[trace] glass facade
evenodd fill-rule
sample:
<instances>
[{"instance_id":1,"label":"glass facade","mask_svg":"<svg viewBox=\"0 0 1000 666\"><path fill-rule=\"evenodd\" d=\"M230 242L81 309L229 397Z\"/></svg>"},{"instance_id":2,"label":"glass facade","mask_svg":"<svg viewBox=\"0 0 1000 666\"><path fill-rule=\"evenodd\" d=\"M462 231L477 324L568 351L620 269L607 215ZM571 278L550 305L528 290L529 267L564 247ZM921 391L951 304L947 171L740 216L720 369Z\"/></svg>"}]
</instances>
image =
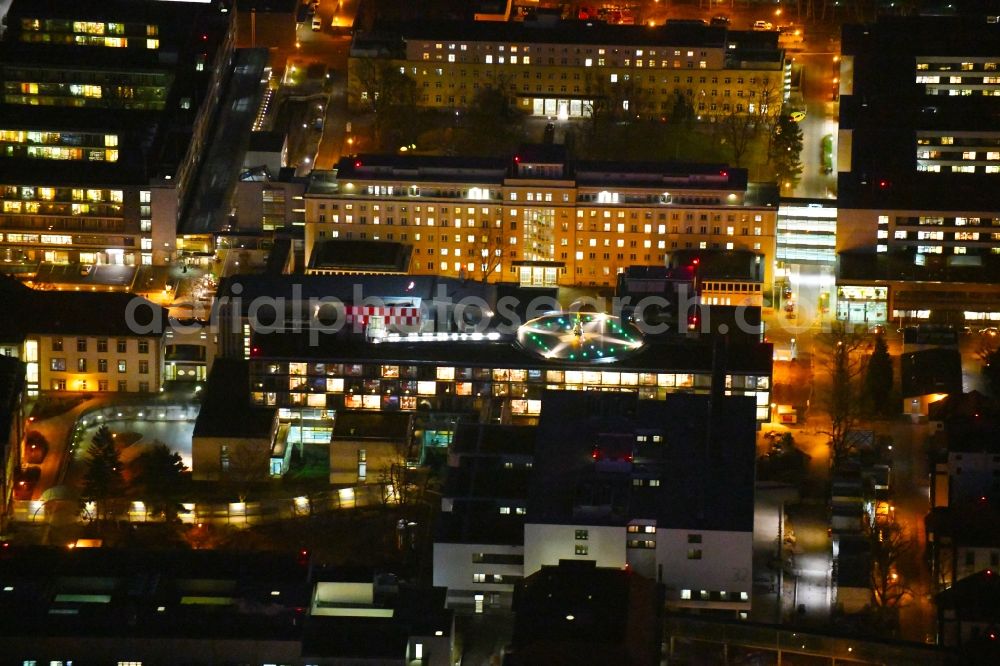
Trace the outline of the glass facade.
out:
<instances>
[{"instance_id":1,"label":"glass facade","mask_svg":"<svg viewBox=\"0 0 1000 666\"><path fill-rule=\"evenodd\" d=\"M482 410L490 401L516 419L530 419L540 414L544 390L608 391L637 392L642 399L664 400L669 393L684 392L708 394L711 387L711 372L650 372L607 370L594 366L568 364L543 367L488 367L452 366L445 363L389 364L383 361L319 363L251 360L252 403L260 405L327 410L358 410L475 412ZM756 399L758 422L770 419L770 374L726 374L725 395L747 395Z\"/></svg>"}]
</instances>

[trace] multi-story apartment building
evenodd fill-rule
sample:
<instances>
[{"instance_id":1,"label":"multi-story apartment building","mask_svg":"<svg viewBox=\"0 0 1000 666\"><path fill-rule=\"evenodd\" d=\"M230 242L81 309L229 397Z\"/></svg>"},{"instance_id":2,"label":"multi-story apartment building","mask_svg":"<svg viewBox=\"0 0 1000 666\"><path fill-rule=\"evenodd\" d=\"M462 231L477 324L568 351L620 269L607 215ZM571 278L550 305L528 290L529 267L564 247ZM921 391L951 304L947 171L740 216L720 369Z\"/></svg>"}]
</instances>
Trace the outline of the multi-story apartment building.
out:
<instances>
[{"instance_id":1,"label":"multi-story apartment building","mask_svg":"<svg viewBox=\"0 0 1000 666\"><path fill-rule=\"evenodd\" d=\"M0 166L0 261L31 266L40 262L95 264L164 264L176 257L177 223L203 150L232 52L231 18L216 3L108 2L34 2L17 0L10 5L0 49Z\"/></svg>"},{"instance_id":2,"label":"multi-story apartment building","mask_svg":"<svg viewBox=\"0 0 1000 666\"><path fill-rule=\"evenodd\" d=\"M636 401L634 397L608 394L561 394L550 396L540 421L524 529L524 576L563 560L592 560L600 567L626 568L665 585L667 606L694 611L726 613L745 619L750 608L754 478L754 405L747 398L675 395L662 402Z\"/></svg>"},{"instance_id":3,"label":"multi-story apartment building","mask_svg":"<svg viewBox=\"0 0 1000 666\"><path fill-rule=\"evenodd\" d=\"M532 423L541 411L547 390L632 392L644 399L663 400L672 393L709 393L713 385L714 347L703 341L641 342L642 335L625 328L631 341L613 334L606 336L584 333L595 349L576 349L573 344L559 345L559 336L569 333L574 315L552 315L523 324L517 341L497 333L477 334L446 333L390 338L379 344L329 335L311 343L309 335L288 333L253 335L250 356L250 395L252 404L285 408L285 417L307 413L306 426L322 427L316 441L328 441L332 415L339 410L355 410L491 414L508 422ZM771 345L752 343L735 345L728 356L722 378L727 392L754 398L756 419L762 423L770 419ZM608 322L618 324L616 318L596 314L586 325ZM535 330L555 326L550 341ZM556 353L546 349L547 344L560 348Z\"/></svg>"},{"instance_id":4,"label":"multi-story apartment building","mask_svg":"<svg viewBox=\"0 0 1000 666\"><path fill-rule=\"evenodd\" d=\"M842 42L838 171L837 250L840 256L839 293L850 305L839 309L839 317L853 321L939 318L960 321L1000 320L1000 293L995 286L1000 270L1000 207L994 194L1000 175L1000 54L994 46L1000 38L1000 24L988 22L985 17L934 17L883 18L871 25L845 27Z\"/></svg>"},{"instance_id":5,"label":"multi-story apartment building","mask_svg":"<svg viewBox=\"0 0 1000 666\"><path fill-rule=\"evenodd\" d=\"M306 192L306 250L309 255L317 243L336 238L396 241L413 245L410 272L544 285L614 286L619 273L631 265L664 265L670 251L689 249L750 250L762 256L764 285L770 286L775 248L776 195L747 183L747 170L719 165L569 161L560 146L527 146L511 159L361 155L340 160L336 172L315 173Z\"/></svg>"},{"instance_id":6,"label":"multi-story apartment building","mask_svg":"<svg viewBox=\"0 0 1000 666\"><path fill-rule=\"evenodd\" d=\"M448 449L448 464L441 511L438 515L433 548L435 585L447 588L447 602L451 605L471 606L481 611L486 607L510 607L515 584L524 576L524 524L536 439L536 428L529 426L466 423L458 425Z\"/></svg>"},{"instance_id":7,"label":"multi-story apartment building","mask_svg":"<svg viewBox=\"0 0 1000 666\"><path fill-rule=\"evenodd\" d=\"M510 92L518 108L534 116L575 118L591 116L596 105L610 101L643 116L662 117L673 107L676 91L687 97L700 119L712 119L731 113L775 113L785 97L785 60L776 32L740 32L718 27L670 23L656 27L610 25L600 22L417 22L404 26L399 41L373 49L369 35L356 40L349 63L348 103L354 108L363 108L375 93L370 75L372 58L386 58L416 82L418 105L436 108L461 108L469 105L480 88L501 86Z\"/></svg>"},{"instance_id":8,"label":"multi-story apartment building","mask_svg":"<svg viewBox=\"0 0 1000 666\"><path fill-rule=\"evenodd\" d=\"M647 401L623 394L558 392L547 394L538 427L463 424L449 449L448 474L434 547L434 584L448 587L448 604L477 610L509 606L514 586L524 577L561 562L588 562L621 570L626 568L666 585L668 605L698 611L745 613L749 608L753 486L754 403L744 398L720 398L719 414L712 413L707 396L671 395L664 401ZM725 493L710 490L719 478L725 474Z\"/></svg>"},{"instance_id":9,"label":"multi-story apartment building","mask_svg":"<svg viewBox=\"0 0 1000 666\"><path fill-rule=\"evenodd\" d=\"M18 358L26 364L26 382L28 395L37 395L41 391L137 392L159 392L163 379L163 353L162 342L166 319L166 311L152 303L131 294L112 292L39 292L24 286L8 277L0 280L0 298L6 307L18 315L3 318L0 327L0 353Z\"/></svg>"},{"instance_id":10,"label":"multi-story apartment building","mask_svg":"<svg viewBox=\"0 0 1000 666\"><path fill-rule=\"evenodd\" d=\"M12 357L12 353L0 350L0 406L0 528L5 534L10 512L15 480L15 475L21 466L21 448L24 430L25 364Z\"/></svg>"}]
</instances>

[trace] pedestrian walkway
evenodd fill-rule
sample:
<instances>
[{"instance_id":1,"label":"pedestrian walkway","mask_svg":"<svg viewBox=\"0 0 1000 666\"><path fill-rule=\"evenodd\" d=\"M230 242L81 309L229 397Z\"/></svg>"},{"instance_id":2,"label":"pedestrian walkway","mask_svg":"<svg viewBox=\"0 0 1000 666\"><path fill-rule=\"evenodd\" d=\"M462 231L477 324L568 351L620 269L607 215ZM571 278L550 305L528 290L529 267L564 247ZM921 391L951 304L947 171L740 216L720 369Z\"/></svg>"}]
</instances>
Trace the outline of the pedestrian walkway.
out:
<instances>
[{"instance_id":1,"label":"pedestrian walkway","mask_svg":"<svg viewBox=\"0 0 1000 666\"><path fill-rule=\"evenodd\" d=\"M179 502L177 513L178 521L188 525L227 525L246 527L344 509L379 506L392 503L381 484L368 484L336 489L307 496L263 500L252 502L210 503ZM63 522L66 514L64 504L76 501L69 498L59 498L15 501L12 518L14 522L33 524L51 524L59 514ZM111 516L114 521L133 523L151 523L164 521L163 515L153 515L142 501L122 502L122 508ZM76 522L92 521L96 514L94 503L90 501L77 511Z\"/></svg>"}]
</instances>

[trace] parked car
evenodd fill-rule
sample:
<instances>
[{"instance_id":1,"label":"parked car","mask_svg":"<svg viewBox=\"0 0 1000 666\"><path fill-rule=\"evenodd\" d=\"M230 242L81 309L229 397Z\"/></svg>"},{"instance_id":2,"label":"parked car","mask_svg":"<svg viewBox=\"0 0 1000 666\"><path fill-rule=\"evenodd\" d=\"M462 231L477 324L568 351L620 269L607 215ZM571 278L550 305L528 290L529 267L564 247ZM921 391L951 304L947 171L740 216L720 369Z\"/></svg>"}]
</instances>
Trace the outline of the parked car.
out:
<instances>
[{"instance_id":1,"label":"parked car","mask_svg":"<svg viewBox=\"0 0 1000 666\"><path fill-rule=\"evenodd\" d=\"M712 17L710 21L710 25L715 26L729 26L730 22L730 17L723 15L717 15Z\"/></svg>"},{"instance_id":2,"label":"parked car","mask_svg":"<svg viewBox=\"0 0 1000 666\"><path fill-rule=\"evenodd\" d=\"M773 30L773 24L769 22L763 20L759 20L754 22L753 26L753 30L758 31L768 31Z\"/></svg>"},{"instance_id":3,"label":"parked car","mask_svg":"<svg viewBox=\"0 0 1000 666\"><path fill-rule=\"evenodd\" d=\"M38 465L43 462L48 452L48 443L44 437L37 431L31 431L26 435L24 448L26 462L33 465Z\"/></svg>"},{"instance_id":4,"label":"parked car","mask_svg":"<svg viewBox=\"0 0 1000 666\"><path fill-rule=\"evenodd\" d=\"M15 499L20 500L30 500L37 485L41 475L41 468L36 466L31 466L15 472L13 493Z\"/></svg>"}]
</instances>

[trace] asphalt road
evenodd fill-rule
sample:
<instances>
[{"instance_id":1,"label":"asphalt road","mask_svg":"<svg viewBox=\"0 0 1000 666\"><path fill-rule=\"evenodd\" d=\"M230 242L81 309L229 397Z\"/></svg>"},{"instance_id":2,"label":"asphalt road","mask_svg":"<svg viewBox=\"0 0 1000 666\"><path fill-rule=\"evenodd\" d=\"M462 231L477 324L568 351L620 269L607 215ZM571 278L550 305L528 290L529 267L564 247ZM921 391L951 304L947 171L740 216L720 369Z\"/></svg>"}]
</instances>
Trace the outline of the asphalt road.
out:
<instances>
[{"instance_id":1,"label":"asphalt road","mask_svg":"<svg viewBox=\"0 0 1000 666\"><path fill-rule=\"evenodd\" d=\"M794 189L793 195L797 197L820 198L836 198L836 172L828 175L823 172L822 149L822 138L830 134L834 140L833 158L835 167L838 105L832 98L836 66L834 52L828 50L794 54L794 62L800 72L800 89L806 114L800 124L803 134L803 148L800 158L803 168L801 179ZM781 192L785 193L787 189L783 187Z\"/></svg>"}]
</instances>

